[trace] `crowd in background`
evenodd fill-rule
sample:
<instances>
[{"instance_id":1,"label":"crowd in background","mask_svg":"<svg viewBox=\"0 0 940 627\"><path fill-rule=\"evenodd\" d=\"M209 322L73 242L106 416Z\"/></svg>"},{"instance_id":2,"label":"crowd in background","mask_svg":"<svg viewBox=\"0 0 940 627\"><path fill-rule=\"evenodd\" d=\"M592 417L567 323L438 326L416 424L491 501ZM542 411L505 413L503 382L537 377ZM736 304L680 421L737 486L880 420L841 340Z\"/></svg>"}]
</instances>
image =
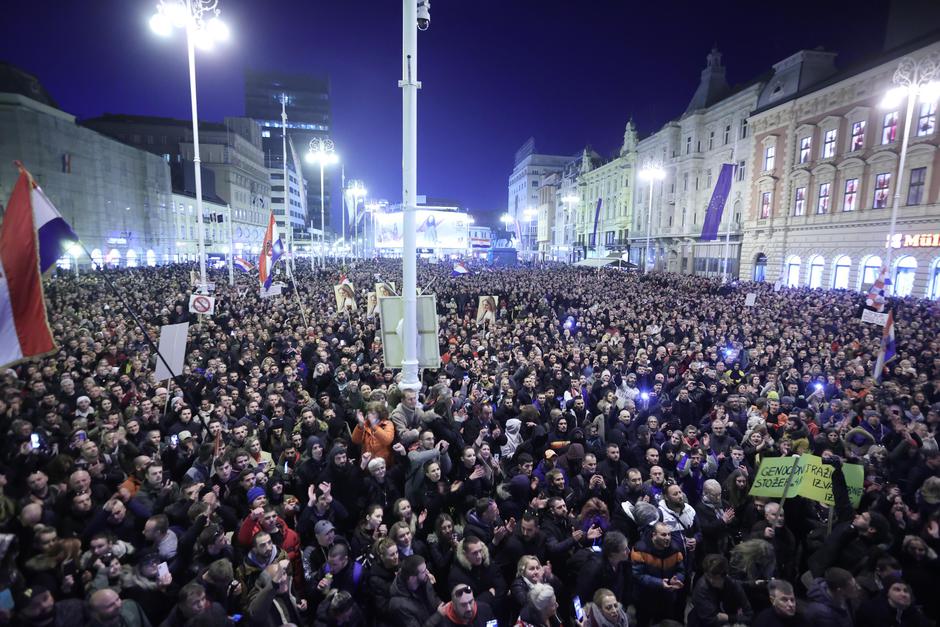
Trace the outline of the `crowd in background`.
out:
<instances>
[{"instance_id":1,"label":"crowd in background","mask_svg":"<svg viewBox=\"0 0 940 627\"><path fill-rule=\"evenodd\" d=\"M384 367L380 319L365 312L375 282L401 282L399 261L369 261L311 272L298 267L280 296L260 298L256 277L241 273L234 287L215 271L215 315L190 315L191 266L137 268L49 278L44 289L59 351L0 372L0 419L4 435L0 473L0 621L26 625L406 625L546 626L707 625L921 626L937 622L940 542L940 345L938 304L913 298L891 299L898 351L878 383L873 376L883 328L859 321L865 297L851 291L794 289L676 275L562 267L482 268L454 278L448 265L419 264L419 286L437 297L442 368L421 370L421 390L399 388L400 371ZM818 454L831 469L833 508L803 497L767 498L748 494L761 460L805 453ZM154 380L160 326L190 323L184 373L174 380ZM844 465L864 465L861 504L852 507ZM356 307L338 311L333 287L342 275L351 285ZM496 311L478 320L479 297L496 296Z\"/></svg>"}]
</instances>

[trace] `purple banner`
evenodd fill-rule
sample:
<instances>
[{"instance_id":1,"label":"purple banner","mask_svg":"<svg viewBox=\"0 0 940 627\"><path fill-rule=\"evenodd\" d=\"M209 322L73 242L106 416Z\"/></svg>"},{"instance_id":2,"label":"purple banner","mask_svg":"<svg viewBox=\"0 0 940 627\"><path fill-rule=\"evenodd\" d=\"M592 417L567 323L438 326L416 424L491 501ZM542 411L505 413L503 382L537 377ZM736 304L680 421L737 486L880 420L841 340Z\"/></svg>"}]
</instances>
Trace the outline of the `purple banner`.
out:
<instances>
[{"instance_id":1,"label":"purple banner","mask_svg":"<svg viewBox=\"0 0 940 627\"><path fill-rule=\"evenodd\" d=\"M701 235L701 240L705 241L717 239L719 227L722 217L725 204L731 188L734 168L734 164L722 164L721 170L717 180L716 185L707 208Z\"/></svg>"},{"instance_id":2,"label":"purple banner","mask_svg":"<svg viewBox=\"0 0 940 627\"><path fill-rule=\"evenodd\" d=\"M596 249L597 241L597 234L599 219L600 212L602 203L602 199L599 198L597 202L594 220L593 233L592 240L593 238L594 246Z\"/></svg>"}]
</instances>

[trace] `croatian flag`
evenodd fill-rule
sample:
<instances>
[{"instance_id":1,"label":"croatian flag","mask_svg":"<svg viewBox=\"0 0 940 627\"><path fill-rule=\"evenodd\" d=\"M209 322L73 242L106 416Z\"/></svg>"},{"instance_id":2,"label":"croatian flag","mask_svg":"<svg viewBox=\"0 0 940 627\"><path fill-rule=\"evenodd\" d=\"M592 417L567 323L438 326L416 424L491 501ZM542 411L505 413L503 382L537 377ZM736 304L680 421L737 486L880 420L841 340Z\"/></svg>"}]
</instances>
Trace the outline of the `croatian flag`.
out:
<instances>
[{"instance_id":1,"label":"croatian flag","mask_svg":"<svg viewBox=\"0 0 940 627\"><path fill-rule=\"evenodd\" d=\"M253 266L246 260L240 257L236 257L234 260L234 266L239 269L245 272L250 272L253 270Z\"/></svg>"},{"instance_id":2,"label":"croatian flag","mask_svg":"<svg viewBox=\"0 0 940 627\"><path fill-rule=\"evenodd\" d=\"M78 237L36 183L23 171L19 177L27 177L30 191L29 199L32 207L34 223L38 232L40 263L41 272L44 273L54 267L57 260L66 254L70 245L78 241Z\"/></svg>"},{"instance_id":3,"label":"croatian flag","mask_svg":"<svg viewBox=\"0 0 940 627\"><path fill-rule=\"evenodd\" d=\"M884 327L881 348L876 363L874 376L876 381L880 383L882 378L885 367L896 355L896 346L894 329L893 324L893 312L889 312L887 321Z\"/></svg>"},{"instance_id":4,"label":"croatian flag","mask_svg":"<svg viewBox=\"0 0 940 627\"><path fill-rule=\"evenodd\" d=\"M470 274L469 269L465 266L463 262L457 262L454 263L453 269L451 275L453 277L462 276L460 275Z\"/></svg>"},{"instance_id":5,"label":"croatian flag","mask_svg":"<svg viewBox=\"0 0 940 627\"><path fill-rule=\"evenodd\" d=\"M56 349L48 322L41 279L40 252L41 248L37 234L33 202L34 192L38 188L26 172L21 169L20 175L11 195L0 230L0 364L7 365L27 358L44 355Z\"/></svg>"},{"instance_id":6,"label":"croatian flag","mask_svg":"<svg viewBox=\"0 0 940 627\"><path fill-rule=\"evenodd\" d=\"M883 265L879 274L869 289L865 301L866 306L878 312L882 312L885 305L885 286L888 282L886 279L887 268Z\"/></svg>"},{"instance_id":7,"label":"croatian flag","mask_svg":"<svg viewBox=\"0 0 940 627\"><path fill-rule=\"evenodd\" d=\"M281 241L280 236L276 234L276 225L273 210L269 218L269 223L264 236L261 253L259 257L259 281L263 286L265 290L269 289L274 280L274 267L283 254L283 245Z\"/></svg>"},{"instance_id":8,"label":"croatian flag","mask_svg":"<svg viewBox=\"0 0 940 627\"><path fill-rule=\"evenodd\" d=\"M732 184L734 164L722 164L718 178L706 212L701 235L701 240L708 241L717 239L720 224L724 209Z\"/></svg>"}]
</instances>

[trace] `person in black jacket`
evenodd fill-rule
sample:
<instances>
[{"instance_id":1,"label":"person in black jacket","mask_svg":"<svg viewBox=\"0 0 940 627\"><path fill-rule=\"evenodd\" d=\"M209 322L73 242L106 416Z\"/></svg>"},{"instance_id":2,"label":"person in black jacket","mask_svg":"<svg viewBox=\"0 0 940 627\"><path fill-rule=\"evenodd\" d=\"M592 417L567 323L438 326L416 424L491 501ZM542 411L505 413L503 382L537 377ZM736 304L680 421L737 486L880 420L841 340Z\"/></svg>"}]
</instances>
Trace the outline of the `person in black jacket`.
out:
<instances>
[{"instance_id":1,"label":"person in black jacket","mask_svg":"<svg viewBox=\"0 0 940 627\"><path fill-rule=\"evenodd\" d=\"M757 615L752 627L800 627L807 624L806 618L797 606L793 586L785 580L776 579L768 583L768 590L771 607L767 608Z\"/></svg>"},{"instance_id":2,"label":"person in black jacket","mask_svg":"<svg viewBox=\"0 0 940 627\"><path fill-rule=\"evenodd\" d=\"M629 547L627 539L622 533L615 531L609 531L604 537L600 555L587 560L577 577L576 590L582 600L592 599L597 589L604 588L611 590L620 602L625 604L629 602L631 591L630 578Z\"/></svg>"},{"instance_id":3,"label":"person in black jacket","mask_svg":"<svg viewBox=\"0 0 940 627\"><path fill-rule=\"evenodd\" d=\"M434 592L433 583L434 579L427 567L425 559L419 555L413 555L402 560L399 571L391 585L388 612L389 622L404 627L425 627L436 612L442 614L444 605Z\"/></svg>"},{"instance_id":4,"label":"person in black jacket","mask_svg":"<svg viewBox=\"0 0 940 627\"><path fill-rule=\"evenodd\" d=\"M448 588L452 590L459 584L467 584L472 590L476 600L485 603L498 611L499 602L506 594L508 587L506 582L496 564L491 562L489 550L486 544L475 536L467 536L459 545L448 577Z\"/></svg>"},{"instance_id":5,"label":"person in black jacket","mask_svg":"<svg viewBox=\"0 0 940 627\"><path fill-rule=\"evenodd\" d=\"M386 537L376 542L372 550L374 558L367 575L365 593L372 614L380 621L384 617L388 616L391 592L391 586L399 569L400 564L398 547L391 538ZM377 625L387 624L379 621Z\"/></svg>"},{"instance_id":6,"label":"person in black jacket","mask_svg":"<svg viewBox=\"0 0 940 627\"><path fill-rule=\"evenodd\" d=\"M913 604L913 596L910 586L904 581L897 577L887 577L883 582L885 592L865 602L861 605L857 614L857 627L925 627L931 624L919 608Z\"/></svg>"},{"instance_id":7,"label":"person in black jacket","mask_svg":"<svg viewBox=\"0 0 940 627\"><path fill-rule=\"evenodd\" d=\"M687 618L687 625L694 627L742 623L749 623L753 615L752 609L741 585L728 577L729 563L723 555L709 554L703 560L704 575L696 582L692 596L692 609Z\"/></svg>"}]
</instances>

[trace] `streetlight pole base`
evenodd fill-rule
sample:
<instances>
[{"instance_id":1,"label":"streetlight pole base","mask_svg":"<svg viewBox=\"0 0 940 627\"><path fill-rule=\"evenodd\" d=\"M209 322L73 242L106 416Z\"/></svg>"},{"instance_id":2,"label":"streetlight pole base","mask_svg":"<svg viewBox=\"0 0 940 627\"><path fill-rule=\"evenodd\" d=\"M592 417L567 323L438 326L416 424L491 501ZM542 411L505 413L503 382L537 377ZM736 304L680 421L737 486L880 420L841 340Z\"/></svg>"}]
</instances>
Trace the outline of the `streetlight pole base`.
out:
<instances>
[{"instance_id":1,"label":"streetlight pole base","mask_svg":"<svg viewBox=\"0 0 940 627\"><path fill-rule=\"evenodd\" d=\"M402 361L402 379L398 386L401 390L412 390L417 392L422 388L418 375L419 366L418 361Z\"/></svg>"}]
</instances>

